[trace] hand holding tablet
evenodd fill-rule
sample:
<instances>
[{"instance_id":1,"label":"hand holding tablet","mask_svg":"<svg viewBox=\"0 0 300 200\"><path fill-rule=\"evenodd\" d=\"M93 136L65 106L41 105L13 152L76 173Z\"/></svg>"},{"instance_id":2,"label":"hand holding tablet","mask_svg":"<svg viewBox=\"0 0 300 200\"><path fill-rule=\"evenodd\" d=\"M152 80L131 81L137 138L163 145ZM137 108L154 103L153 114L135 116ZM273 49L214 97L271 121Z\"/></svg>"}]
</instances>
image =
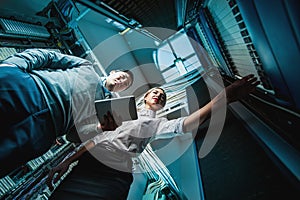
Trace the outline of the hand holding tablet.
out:
<instances>
[{"instance_id":1,"label":"hand holding tablet","mask_svg":"<svg viewBox=\"0 0 300 200\"><path fill-rule=\"evenodd\" d=\"M135 96L124 96L126 97L121 97L109 99L97 100L95 102L95 106L97 114L98 119L101 124L106 124L110 123L109 121L113 119L118 126L124 121L133 120L137 119L138 118L136 108Z\"/></svg>"}]
</instances>

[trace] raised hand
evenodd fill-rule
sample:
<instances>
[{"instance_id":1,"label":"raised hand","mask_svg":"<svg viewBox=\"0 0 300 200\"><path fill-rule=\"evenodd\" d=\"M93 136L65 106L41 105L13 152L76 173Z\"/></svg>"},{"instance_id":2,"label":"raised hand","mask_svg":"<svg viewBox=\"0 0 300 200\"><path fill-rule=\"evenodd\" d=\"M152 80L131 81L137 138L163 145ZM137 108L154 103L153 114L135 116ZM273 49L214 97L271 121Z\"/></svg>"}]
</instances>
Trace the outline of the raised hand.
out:
<instances>
[{"instance_id":1,"label":"raised hand","mask_svg":"<svg viewBox=\"0 0 300 200\"><path fill-rule=\"evenodd\" d=\"M227 103L229 103L239 100L237 99L245 98L250 93L255 90L256 87L260 82L256 80L258 79L252 74L246 76L241 79L234 82L230 85L225 88L226 95L227 99Z\"/></svg>"}]
</instances>

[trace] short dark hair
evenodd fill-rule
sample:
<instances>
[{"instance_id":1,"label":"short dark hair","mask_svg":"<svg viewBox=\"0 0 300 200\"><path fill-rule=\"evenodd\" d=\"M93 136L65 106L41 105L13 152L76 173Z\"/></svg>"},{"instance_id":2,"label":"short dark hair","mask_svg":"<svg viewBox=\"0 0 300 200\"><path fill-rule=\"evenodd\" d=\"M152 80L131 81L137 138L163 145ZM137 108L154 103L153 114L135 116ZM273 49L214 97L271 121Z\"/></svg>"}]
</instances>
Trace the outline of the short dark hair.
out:
<instances>
[{"instance_id":1,"label":"short dark hair","mask_svg":"<svg viewBox=\"0 0 300 200\"><path fill-rule=\"evenodd\" d=\"M133 84L134 78L134 73L133 75L132 71L128 70L121 70L124 72L128 74L129 74L130 78L131 76L131 81L127 88L128 88Z\"/></svg>"}]
</instances>

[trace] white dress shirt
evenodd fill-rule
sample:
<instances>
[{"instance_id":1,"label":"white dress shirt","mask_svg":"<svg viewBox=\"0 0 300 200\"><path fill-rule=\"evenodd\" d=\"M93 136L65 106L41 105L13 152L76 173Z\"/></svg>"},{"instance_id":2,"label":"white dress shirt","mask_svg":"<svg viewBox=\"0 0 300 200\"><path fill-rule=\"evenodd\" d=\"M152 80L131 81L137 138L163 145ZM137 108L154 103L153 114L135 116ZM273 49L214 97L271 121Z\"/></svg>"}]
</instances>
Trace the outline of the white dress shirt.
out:
<instances>
[{"instance_id":1,"label":"white dress shirt","mask_svg":"<svg viewBox=\"0 0 300 200\"><path fill-rule=\"evenodd\" d=\"M166 134L175 136L183 133L182 126L183 128L183 122L186 117L182 117L177 119L171 120L164 118L156 118L156 112L148 109L143 109L138 112L138 119L130 121L123 122L115 131L107 131L100 133L92 139L96 146L91 151L92 155L98 159L105 164L113 168L124 171L131 172L132 162L131 158L139 155L144 149L151 139L158 135Z\"/></svg>"}]
</instances>

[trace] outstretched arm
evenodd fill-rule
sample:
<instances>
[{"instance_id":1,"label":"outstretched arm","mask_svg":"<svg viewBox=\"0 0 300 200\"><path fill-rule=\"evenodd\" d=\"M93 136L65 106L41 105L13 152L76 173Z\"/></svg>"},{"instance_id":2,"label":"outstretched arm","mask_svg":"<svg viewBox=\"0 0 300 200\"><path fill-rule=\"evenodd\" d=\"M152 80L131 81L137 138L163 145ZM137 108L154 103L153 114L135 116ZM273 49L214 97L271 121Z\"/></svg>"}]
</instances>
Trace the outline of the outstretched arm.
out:
<instances>
[{"instance_id":1,"label":"outstretched arm","mask_svg":"<svg viewBox=\"0 0 300 200\"><path fill-rule=\"evenodd\" d=\"M14 65L18 67L27 71L30 71L40 69L65 69L77 67L85 65L90 65L92 64L88 61L84 59L70 55L59 53L54 51L50 51L45 49L29 49L19 53L15 54L9 57L0 63L2 63Z\"/></svg>"},{"instance_id":2,"label":"outstretched arm","mask_svg":"<svg viewBox=\"0 0 300 200\"><path fill-rule=\"evenodd\" d=\"M69 168L70 164L75 161L85 152L93 148L95 145L93 141L87 141L78 147L72 152L68 155L66 157L60 164L50 170L46 181L47 186L52 190L53 188L52 182L54 184L61 178L64 173L66 173ZM58 174L53 181L53 178L56 173L58 173Z\"/></svg>"},{"instance_id":3,"label":"outstretched arm","mask_svg":"<svg viewBox=\"0 0 300 200\"><path fill-rule=\"evenodd\" d=\"M183 132L187 132L191 131L195 129L200 125L210 116L212 107L213 108L218 109L225 104L222 102L226 101L225 105L233 102L248 95L251 91L252 92L259 83L252 73L251 75L246 76L241 79L236 81L230 85L228 86L207 104L187 117L183 123Z\"/></svg>"}]
</instances>

